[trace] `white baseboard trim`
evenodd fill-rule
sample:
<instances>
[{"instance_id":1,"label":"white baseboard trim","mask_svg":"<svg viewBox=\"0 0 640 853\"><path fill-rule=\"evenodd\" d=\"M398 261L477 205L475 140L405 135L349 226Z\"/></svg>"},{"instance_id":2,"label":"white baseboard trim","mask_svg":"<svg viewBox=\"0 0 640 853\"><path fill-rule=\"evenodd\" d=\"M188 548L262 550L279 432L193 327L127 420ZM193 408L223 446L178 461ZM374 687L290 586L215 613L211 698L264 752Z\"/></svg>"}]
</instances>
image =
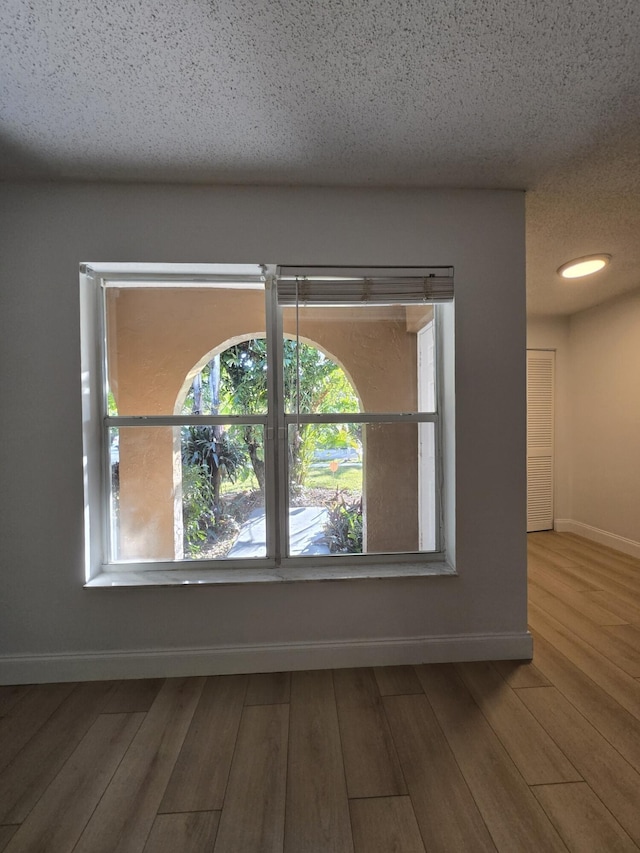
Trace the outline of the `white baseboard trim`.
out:
<instances>
[{"instance_id":1,"label":"white baseboard trim","mask_svg":"<svg viewBox=\"0 0 640 853\"><path fill-rule=\"evenodd\" d=\"M91 653L0 656L0 684L15 684L208 675L351 667L490 660L531 660L533 652L532 636L527 632L518 633L396 638L372 640L187 649L166 649Z\"/></svg>"},{"instance_id":2,"label":"white baseboard trim","mask_svg":"<svg viewBox=\"0 0 640 853\"><path fill-rule=\"evenodd\" d=\"M640 542L629 539L571 519L554 519L554 529L559 532L570 532L634 557L640 559Z\"/></svg>"}]
</instances>

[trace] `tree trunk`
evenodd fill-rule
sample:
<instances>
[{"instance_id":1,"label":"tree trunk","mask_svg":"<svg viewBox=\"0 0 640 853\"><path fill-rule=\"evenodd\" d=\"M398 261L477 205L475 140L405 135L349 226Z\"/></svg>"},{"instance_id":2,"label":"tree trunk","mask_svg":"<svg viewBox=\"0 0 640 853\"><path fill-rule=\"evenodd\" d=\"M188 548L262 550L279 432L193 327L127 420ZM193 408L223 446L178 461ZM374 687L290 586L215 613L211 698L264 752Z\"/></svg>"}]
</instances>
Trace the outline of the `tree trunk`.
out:
<instances>
[{"instance_id":1,"label":"tree trunk","mask_svg":"<svg viewBox=\"0 0 640 853\"><path fill-rule=\"evenodd\" d=\"M193 382L194 398L193 410L194 414L202 414L202 385L201 376L199 373L194 376Z\"/></svg>"},{"instance_id":2,"label":"tree trunk","mask_svg":"<svg viewBox=\"0 0 640 853\"><path fill-rule=\"evenodd\" d=\"M219 412L220 359L220 355L216 355L209 363L209 385L211 400L211 414L216 416ZM221 470L217 465L214 472L212 472L212 483L214 507L214 514L217 521L222 514L222 508L220 502L220 498L222 474ZM223 428L219 425L213 426L213 434L216 445L220 442L223 432Z\"/></svg>"},{"instance_id":3,"label":"tree trunk","mask_svg":"<svg viewBox=\"0 0 640 853\"><path fill-rule=\"evenodd\" d=\"M259 458L258 451L262 446L260 442L256 440L254 433L251 427L245 428L245 443L247 447L253 470L259 485L260 491L264 494L265 478L265 465L263 460Z\"/></svg>"},{"instance_id":4,"label":"tree trunk","mask_svg":"<svg viewBox=\"0 0 640 853\"><path fill-rule=\"evenodd\" d=\"M219 398L220 388L220 356L218 353L209 363L209 383L211 398L211 414L216 415L219 413L219 408L220 402Z\"/></svg>"},{"instance_id":5,"label":"tree trunk","mask_svg":"<svg viewBox=\"0 0 640 853\"><path fill-rule=\"evenodd\" d=\"M213 510L214 518L218 521L222 515L222 509L220 501L221 484L222 476L220 467L216 466L211 471L212 498L213 500Z\"/></svg>"}]
</instances>

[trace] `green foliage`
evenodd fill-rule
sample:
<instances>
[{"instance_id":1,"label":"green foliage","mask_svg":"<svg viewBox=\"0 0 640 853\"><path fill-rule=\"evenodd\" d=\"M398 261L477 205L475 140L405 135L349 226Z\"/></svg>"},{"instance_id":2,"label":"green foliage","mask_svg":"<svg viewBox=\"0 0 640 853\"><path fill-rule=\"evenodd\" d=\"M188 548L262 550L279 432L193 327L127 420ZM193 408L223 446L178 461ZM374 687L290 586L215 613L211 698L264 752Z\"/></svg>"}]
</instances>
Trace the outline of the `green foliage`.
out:
<instances>
[{"instance_id":1,"label":"green foliage","mask_svg":"<svg viewBox=\"0 0 640 853\"><path fill-rule=\"evenodd\" d=\"M290 413L298 411L298 395L299 397L299 412L306 413L359 412L359 404L351 384L340 366L326 357L319 349L304 343L300 343L298 353L295 340L284 339L283 344L283 369L285 410Z\"/></svg>"},{"instance_id":2,"label":"green foliage","mask_svg":"<svg viewBox=\"0 0 640 853\"><path fill-rule=\"evenodd\" d=\"M213 360L202 369L198 382L190 387L183 409L183 413L193 413L197 396L201 412L214 411L219 414L248 415L267 413L267 351L265 338L255 338L232 346L220 354L218 364ZM283 343L283 386L285 410L291 414L299 410L304 413L357 412L359 408L358 400L344 370L315 347L302 343L297 348L295 340L285 339ZM305 484L316 450L360 446L361 424L333 425L318 426L300 425L290 437L289 462L292 483L297 487ZM246 451L260 488L264 489L264 437L262 428L246 426L243 437ZM210 381L214 370L219 370L218 386Z\"/></svg>"},{"instance_id":3,"label":"green foliage","mask_svg":"<svg viewBox=\"0 0 640 853\"><path fill-rule=\"evenodd\" d=\"M118 412L116 403L115 398L111 390L107 391L107 413L109 417L114 417L118 415Z\"/></svg>"},{"instance_id":4,"label":"green foliage","mask_svg":"<svg viewBox=\"0 0 640 853\"><path fill-rule=\"evenodd\" d=\"M325 534L331 553L362 553L363 545L363 525L362 498L352 501L346 501L344 495L336 492L336 496L328 507L329 519L325 527Z\"/></svg>"},{"instance_id":5,"label":"green foliage","mask_svg":"<svg viewBox=\"0 0 640 853\"><path fill-rule=\"evenodd\" d=\"M183 465L182 486L184 537L190 556L196 556L200 547L207 539L207 530L215 524L215 519L213 511L213 498L211 486L207 472L199 465Z\"/></svg>"},{"instance_id":6,"label":"green foliage","mask_svg":"<svg viewBox=\"0 0 640 853\"><path fill-rule=\"evenodd\" d=\"M301 342L297 356L295 340L283 339L283 378L285 410L290 413L297 411L298 391L300 411L306 413L359 412L359 403L351 385L342 368L313 346ZM217 407L213 405L210 375L215 368L213 360L200 371L201 411L223 414L264 414L267 409L267 356L266 339L254 338L229 347L219 355L219 399ZM183 414L194 414L195 393L193 383L183 405Z\"/></svg>"},{"instance_id":7,"label":"green foliage","mask_svg":"<svg viewBox=\"0 0 640 853\"><path fill-rule=\"evenodd\" d=\"M183 428L183 488L185 539L191 555L195 556L212 532L222 533L234 516L229 483L235 484L235 490L258 487L264 493L264 428L258 424L232 426L192 426ZM183 414L257 415L267 412L267 351L265 338L254 338L230 347L206 364L189 389L183 408ZM286 413L317 413L347 413L360 411L358 400L344 371L315 347L285 339L283 343L283 394ZM360 465L347 480L344 469L333 472L327 467L316 468L315 452L339 449L361 449L361 424L300 425L290 431L289 466L292 488L296 489L324 476L323 485L333 489L341 481L350 488L361 490L362 476ZM362 518L356 506L336 497L330 511L333 519L331 537L332 549L346 553L357 552L362 546Z\"/></svg>"},{"instance_id":8,"label":"green foliage","mask_svg":"<svg viewBox=\"0 0 640 853\"><path fill-rule=\"evenodd\" d=\"M267 412L267 352L265 339L252 339L231 347L220 354L220 413L225 414L262 414Z\"/></svg>"},{"instance_id":9,"label":"green foliage","mask_svg":"<svg viewBox=\"0 0 640 853\"><path fill-rule=\"evenodd\" d=\"M239 470L244 467L245 457L243 447L220 427L204 425L183 427L182 440L182 464L184 537L190 554L195 557L199 549L206 540L209 530L224 526L224 515L220 498L221 483L225 477L233 482Z\"/></svg>"},{"instance_id":10,"label":"green foliage","mask_svg":"<svg viewBox=\"0 0 640 853\"><path fill-rule=\"evenodd\" d=\"M362 444L362 423L343 423L341 424L326 424L315 426L315 442L316 450L354 450L360 455Z\"/></svg>"},{"instance_id":11,"label":"green foliage","mask_svg":"<svg viewBox=\"0 0 640 853\"><path fill-rule=\"evenodd\" d=\"M242 464L244 460L244 454L242 448L231 440L227 432L218 427L206 425L200 426L190 426L183 428L182 445L182 452L183 462L188 466L198 466L207 474L209 480L213 483L218 472L233 481L237 470Z\"/></svg>"}]
</instances>

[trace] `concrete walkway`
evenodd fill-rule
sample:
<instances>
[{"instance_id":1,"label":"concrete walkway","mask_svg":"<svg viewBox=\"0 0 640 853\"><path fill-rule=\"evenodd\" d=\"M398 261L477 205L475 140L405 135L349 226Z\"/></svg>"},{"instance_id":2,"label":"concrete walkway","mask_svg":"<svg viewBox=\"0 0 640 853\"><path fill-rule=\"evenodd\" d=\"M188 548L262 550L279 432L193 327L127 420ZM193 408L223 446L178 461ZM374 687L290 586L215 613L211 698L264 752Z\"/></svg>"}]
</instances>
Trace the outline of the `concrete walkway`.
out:
<instances>
[{"instance_id":1,"label":"concrete walkway","mask_svg":"<svg viewBox=\"0 0 640 853\"><path fill-rule=\"evenodd\" d=\"M289 513L289 539L291 555L329 555L330 550L325 540L324 528L328 521L328 513L326 508L321 506L311 506L307 507L291 507ZM266 556L266 532L265 511L259 508L253 511L241 528L237 540L228 553L228 558L257 558Z\"/></svg>"}]
</instances>

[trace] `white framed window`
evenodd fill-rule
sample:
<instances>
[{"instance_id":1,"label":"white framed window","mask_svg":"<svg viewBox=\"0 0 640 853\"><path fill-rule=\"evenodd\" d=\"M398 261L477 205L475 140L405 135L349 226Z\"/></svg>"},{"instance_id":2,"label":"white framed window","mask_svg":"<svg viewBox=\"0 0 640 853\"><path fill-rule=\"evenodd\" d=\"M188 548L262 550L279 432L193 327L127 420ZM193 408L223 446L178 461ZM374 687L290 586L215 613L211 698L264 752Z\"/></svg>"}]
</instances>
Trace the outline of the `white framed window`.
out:
<instances>
[{"instance_id":1,"label":"white framed window","mask_svg":"<svg viewBox=\"0 0 640 853\"><path fill-rule=\"evenodd\" d=\"M353 268L252 265L128 265L83 264L81 275L85 464L87 580L101 570L131 571L203 568L264 569L436 561L443 555L441 338L437 303L454 299L451 268Z\"/></svg>"}]
</instances>

